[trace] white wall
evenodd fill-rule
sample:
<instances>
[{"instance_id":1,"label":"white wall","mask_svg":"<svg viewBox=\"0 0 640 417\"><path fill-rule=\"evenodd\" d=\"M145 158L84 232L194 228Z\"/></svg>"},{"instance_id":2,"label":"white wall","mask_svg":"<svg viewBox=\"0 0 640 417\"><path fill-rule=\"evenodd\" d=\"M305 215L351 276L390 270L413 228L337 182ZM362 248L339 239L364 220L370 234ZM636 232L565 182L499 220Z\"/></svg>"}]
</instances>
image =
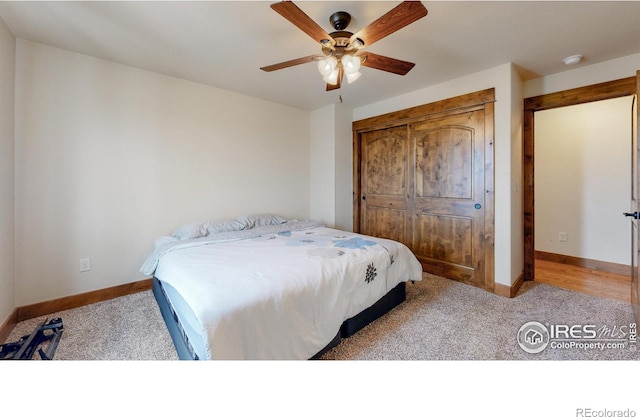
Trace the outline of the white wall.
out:
<instances>
[{"instance_id":1,"label":"white wall","mask_svg":"<svg viewBox=\"0 0 640 417\"><path fill-rule=\"evenodd\" d=\"M310 214L313 219L325 222L328 226L349 231L353 230L353 171L352 113L352 109L341 104L333 104L311 112L311 130L310 135L311 145L311 203Z\"/></svg>"},{"instance_id":2,"label":"white wall","mask_svg":"<svg viewBox=\"0 0 640 417\"><path fill-rule=\"evenodd\" d=\"M343 105L337 105L338 111L335 117L336 123L336 144L335 148L336 174L336 201L335 205L336 215L336 227L344 230L353 231L353 137L352 132L353 110Z\"/></svg>"},{"instance_id":3,"label":"white wall","mask_svg":"<svg viewBox=\"0 0 640 417\"><path fill-rule=\"evenodd\" d=\"M309 217L309 143L310 113L203 85L153 73L19 39L17 43L16 72L16 262L15 269L16 305L24 305L143 279L138 270L151 249L153 239L187 222L267 211L290 217ZM79 273L79 258L91 257L91 271Z\"/></svg>"},{"instance_id":4,"label":"white wall","mask_svg":"<svg viewBox=\"0 0 640 417\"><path fill-rule=\"evenodd\" d=\"M335 127L335 105L330 105L310 113L310 152L312 156L310 163L310 187L313 191L310 196L310 217L316 220L324 222L330 227L335 226Z\"/></svg>"},{"instance_id":5,"label":"white wall","mask_svg":"<svg viewBox=\"0 0 640 417\"><path fill-rule=\"evenodd\" d=\"M514 113L512 102L521 107L520 80L512 64L505 64L497 67L400 96L354 109L354 121L419 105L433 102L490 88L495 88L496 99L495 106L495 150L494 154L495 170L495 283L511 286L523 270L523 254L522 250L523 232L521 227L517 228L512 227L512 222L517 225L521 220L523 209L521 196L513 196L514 183L521 178L521 167L522 149L520 144L522 111Z\"/></svg>"},{"instance_id":6,"label":"white wall","mask_svg":"<svg viewBox=\"0 0 640 417\"><path fill-rule=\"evenodd\" d=\"M15 39L2 20L0 18L0 326L5 322L16 306L14 294L14 205L15 201L14 196L14 87L15 65Z\"/></svg>"},{"instance_id":7,"label":"white wall","mask_svg":"<svg viewBox=\"0 0 640 417\"><path fill-rule=\"evenodd\" d=\"M535 119L535 200L536 204L535 243L536 250L628 265L631 259L631 246L630 221L622 216L622 212L629 210L631 183L631 97L614 99L536 112ZM560 231L569 234L566 242L558 240Z\"/></svg>"}]
</instances>

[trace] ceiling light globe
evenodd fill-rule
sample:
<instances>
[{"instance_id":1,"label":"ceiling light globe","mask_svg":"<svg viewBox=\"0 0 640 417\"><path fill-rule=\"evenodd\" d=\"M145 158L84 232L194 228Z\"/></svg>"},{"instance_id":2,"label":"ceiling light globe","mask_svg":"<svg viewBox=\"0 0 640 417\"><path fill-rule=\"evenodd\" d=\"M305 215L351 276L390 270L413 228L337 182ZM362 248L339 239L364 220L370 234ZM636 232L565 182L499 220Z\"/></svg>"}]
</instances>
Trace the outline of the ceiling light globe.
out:
<instances>
[{"instance_id":1,"label":"ceiling light globe","mask_svg":"<svg viewBox=\"0 0 640 417\"><path fill-rule=\"evenodd\" d=\"M362 74L358 71L352 73L346 72L345 72L347 80L349 84L357 80L361 75Z\"/></svg>"},{"instance_id":2,"label":"ceiling light globe","mask_svg":"<svg viewBox=\"0 0 640 417\"><path fill-rule=\"evenodd\" d=\"M332 72L332 71L336 69L337 65L337 61L335 57L330 56L318 61L318 72L325 77L329 76Z\"/></svg>"},{"instance_id":3,"label":"ceiling light globe","mask_svg":"<svg viewBox=\"0 0 640 417\"><path fill-rule=\"evenodd\" d=\"M341 59L342 64L344 69L347 74L351 73L355 73L359 71L361 64L360 58L356 56L352 55L344 55Z\"/></svg>"},{"instance_id":4,"label":"ceiling light globe","mask_svg":"<svg viewBox=\"0 0 640 417\"><path fill-rule=\"evenodd\" d=\"M332 85L336 85L338 81L338 74L339 72L337 68L333 68L335 69L328 75L323 77L323 80L327 83Z\"/></svg>"}]
</instances>

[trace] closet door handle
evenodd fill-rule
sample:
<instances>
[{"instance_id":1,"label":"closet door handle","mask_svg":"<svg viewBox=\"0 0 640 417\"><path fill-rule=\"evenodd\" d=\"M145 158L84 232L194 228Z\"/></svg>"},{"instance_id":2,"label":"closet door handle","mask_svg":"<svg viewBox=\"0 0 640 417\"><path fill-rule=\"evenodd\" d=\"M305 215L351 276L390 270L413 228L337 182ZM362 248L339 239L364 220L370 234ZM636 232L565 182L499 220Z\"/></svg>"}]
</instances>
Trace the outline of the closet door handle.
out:
<instances>
[{"instance_id":1,"label":"closet door handle","mask_svg":"<svg viewBox=\"0 0 640 417\"><path fill-rule=\"evenodd\" d=\"M362 200L366 200L366 195L363 195L362 198Z\"/></svg>"},{"instance_id":2,"label":"closet door handle","mask_svg":"<svg viewBox=\"0 0 640 417\"><path fill-rule=\"evenodd\" d=\"M633 217L635 219L639 219L640 217L640 212L635 212L633 213L624 213L622 214L626 217Z\"/></svg>"}]
</instances>

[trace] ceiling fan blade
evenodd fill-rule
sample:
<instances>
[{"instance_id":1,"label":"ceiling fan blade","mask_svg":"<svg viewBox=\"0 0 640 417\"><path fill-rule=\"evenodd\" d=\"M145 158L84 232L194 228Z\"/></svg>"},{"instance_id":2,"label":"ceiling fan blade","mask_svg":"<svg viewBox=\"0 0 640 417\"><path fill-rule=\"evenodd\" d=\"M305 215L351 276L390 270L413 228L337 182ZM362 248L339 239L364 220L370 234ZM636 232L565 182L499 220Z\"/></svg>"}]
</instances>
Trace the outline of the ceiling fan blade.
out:
<instances>
[{"instance_id":1,"label":"ceiling fan blade","mask_svg":"<svg viewBox=\"0 0 640 417\"><path fill-rule=\"evenodd\" d=\"M282 1L282 2L271 4L271 8L293 24L315 40L320 43L326 40L332 48L336 42L331 36L314 21L291 1Z\"/></svg>"},{"instance_id":2,"label":"ceiling fan blade","mask_svg":"<svg viewBox=\"0 0 640 417\"><path fill-rule=\"evenodd\" d=\"M303 57L283 62L263 67L259 68L266 72L270 72L290 67L311 62L315 61L322 58L322 55L310 55L312 56Z\"/></svg>"},{"instance_id":3,"label":"ceiling fan blade","mask_svg":"<svg viewBox=\"0 0 640 417\"><path fill-rule=\"evenodd\" d=\"M420 1L405 1L400 4L352 36L349 43L353 43L356 39L360 39L364 42L364 46L367 47L383 38L404 27L414 22L427 15L428 11Z\"/></svg>"},{"instance_id":4,"label":"ceiling fan blade","mask_svg":"<svg viewBox=\"0 0 640 417\"><path fill-rule=\"evenodd\" d=\"M334 84L329 84L327 83L326 87L326 91L330 91L338 89L340 90L343 77L343 70L344 69L340 68L338 74L337 82L334 86Z\"/></svg>"},{"instance_id":5,"label":"ceiling fan blade","mask_svg":"<svg viewBox=\"0 0 640 417\"><path fill-rule=\"evenodd\" d=\"M389 72L400 75L405 75L416 65L413 63L368 52L365 52L358 56L366 57L361 64L367 67Z\"/></svg>"}]
</instances>

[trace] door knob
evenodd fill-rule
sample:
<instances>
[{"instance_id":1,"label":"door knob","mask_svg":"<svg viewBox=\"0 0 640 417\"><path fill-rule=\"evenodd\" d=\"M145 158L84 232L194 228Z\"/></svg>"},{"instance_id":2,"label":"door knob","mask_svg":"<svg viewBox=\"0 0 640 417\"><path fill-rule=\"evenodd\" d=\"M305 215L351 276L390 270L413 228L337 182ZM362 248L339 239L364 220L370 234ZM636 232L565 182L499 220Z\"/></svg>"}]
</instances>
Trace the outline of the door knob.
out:
<instances>
[{"instance_id":1,"label":"door knob","mask_svg":"<svg viewBox=\"0 0 640 417\"><path fill-rule=\"evenodd\" d=\"M633 217L635 219L639 219L640 217L640 212L636 212L638 211L631 213L624 213L622 214L626 217Z\"/></svg>"}]
</instances>

